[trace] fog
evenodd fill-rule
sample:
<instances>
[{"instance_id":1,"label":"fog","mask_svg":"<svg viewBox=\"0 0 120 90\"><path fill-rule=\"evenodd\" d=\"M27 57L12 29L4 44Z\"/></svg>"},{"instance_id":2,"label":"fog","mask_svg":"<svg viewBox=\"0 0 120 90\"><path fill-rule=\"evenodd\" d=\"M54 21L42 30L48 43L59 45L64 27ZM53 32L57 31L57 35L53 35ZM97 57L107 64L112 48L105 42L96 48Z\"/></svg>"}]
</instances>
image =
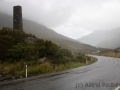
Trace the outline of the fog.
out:
<instances>
[{"instance_id":1,"label":"fog","mask_svg":"<svg viewBox=\"0 0 120 90\"><path fill-rule=\"evenodd\" d=\"M13 6L19 5L22 6L22 10L23 18L26 18L32 20L36 22L44 25L51 29L61 34L71 38L76 39L89 34L97 30L110 30L116 28L120 26L120 0L0 0L0 11L8 13L8 14L13 15Z\"/></svg>"}]
</instances>

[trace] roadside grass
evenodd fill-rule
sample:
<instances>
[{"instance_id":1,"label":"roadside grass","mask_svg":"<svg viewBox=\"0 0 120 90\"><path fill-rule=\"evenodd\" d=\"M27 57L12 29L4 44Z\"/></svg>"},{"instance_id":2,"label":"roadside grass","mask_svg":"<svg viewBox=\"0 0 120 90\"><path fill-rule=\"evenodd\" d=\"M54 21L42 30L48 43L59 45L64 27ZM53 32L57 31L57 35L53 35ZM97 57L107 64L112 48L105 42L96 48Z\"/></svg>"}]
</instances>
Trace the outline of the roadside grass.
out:
<instances>
[{"instance_id":1,"label":"roadside grass","mask_svg":"<svg viewBox=\"0 0 120 90\"><path fill-rule=\"evenodd\" d=\"M108 52L110 53L101 53L100 56L104 56L113 57L120 58L120 53L112 53Z\"/></svg>"},{"instance_id":2,"label":"roadside grass","mask_svg":"<svg viewBox=\"0 0 120 90\"><path fill-rule=\"evenodd\" d=\"M29 77L32 76L46 74L47 74L51 73L56 72L67 70L80 67L83 66L87 65L84 63L77 62L73 63L74 62L69 62L64 65L65 64L56 65L54 69L52 65L49 61L48 63L48 61L42 64L37 64L36 62L31 61L27 62L28 66L28 75ZM3 73L7 75L17 76L18 78L23 77L25 77L25 72L26 68L25 65L27 65L23 62L22 61L18 62L12 63L7 62L3 63L0 63L0 75L4 74ZM93 59L91 60L89 60L88 64L89 62L89 64L94 62L97 60Z\"/></svg>"},{"instance_id":3,"label":"roadside grass","mask_svg":"<svg viewBox=\"0 0 120 90\"><path fill-rule=\"evenodd\" d=\"M97 58L91 58L91 60L89 60L87 64L88 64L88 65L93 63L97 61Z\"/></svg>"},{"instance_id":4,"label":"roadside grass","mask_svg":"<svg viewBox=\"0 0 120 90\"><path fill-rule=\"evenodd\" d=\"M67 70L80 67L86 65L83 63L74 63L70 62L65 65L62 64L56 67L55 71L57 72Z\"/></svg>"}]
</instances>

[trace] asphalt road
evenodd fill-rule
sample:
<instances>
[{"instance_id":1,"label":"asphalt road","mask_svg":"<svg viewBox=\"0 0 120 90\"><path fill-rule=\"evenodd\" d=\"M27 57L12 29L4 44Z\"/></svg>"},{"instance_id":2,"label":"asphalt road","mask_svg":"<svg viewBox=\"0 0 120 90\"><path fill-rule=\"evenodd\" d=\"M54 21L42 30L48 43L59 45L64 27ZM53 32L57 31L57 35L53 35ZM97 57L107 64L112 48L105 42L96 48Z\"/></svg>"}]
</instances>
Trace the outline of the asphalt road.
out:
<instances>
[{"instance_id":1,"label":"asphalt road","mask_svg":"<svg viewBox=\"0 0 120 90\"><path fill-rule=\"evenodd\" d=\"M53 75L38 79L28 80L21 82L12 84L4 85L0 85L0 90L115 90L120 84L120 59L116 58L107 57L99 56L94 56L99 59L98 60L98 61L93 64L89 65L74 69L67 71L61 74ZM118 90L120 90L119 88Z\"/></svg>"}]
</instances>

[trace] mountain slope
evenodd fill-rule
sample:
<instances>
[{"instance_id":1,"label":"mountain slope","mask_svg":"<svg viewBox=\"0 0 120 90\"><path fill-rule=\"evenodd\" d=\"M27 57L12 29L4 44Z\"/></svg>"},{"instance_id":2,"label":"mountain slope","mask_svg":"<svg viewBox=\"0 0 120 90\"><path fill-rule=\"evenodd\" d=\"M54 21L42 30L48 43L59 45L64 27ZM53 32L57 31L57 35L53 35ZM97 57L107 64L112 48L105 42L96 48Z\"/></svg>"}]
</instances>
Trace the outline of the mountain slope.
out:
<instances>
[{"instance_id":1,"label":"mountain slope","mask_svg":"<svg viewBox=\"0 0 120 90\"><path fill-rule=\"evenodd\" d=\"M104 39L104 33L100 31L96 31L88 35L78 39L78 41L88 44L95 46L102 40L103 37ZM101 39L101 37L102 37L102 38Z\"/></svg>"},{"instance_id":2,"label":"mountain slope","mask_svg":"<svg viewBox=\"0 0 120 90\"><path fill-rule=\"evenodd\" d=\"M112 30L106 31L97 31L92 33L87 36L85 36L82 38L81 38L77 40L83 43L89 44L97 47L108 48L114 49L118 47L120 47L120 41L119 43L120 33L120 27Z\"/></svg>"},{"instance_id":3,"label":"mountain slope","mask_svg":"<svg viewBox=\"0 0 120 90\"><path fill-rule=\"evenodd\" d=\"M57 33L54 31L50 29L49 29L46 27L35 22L29 20L23 19L23 29L25 32L34 34L39 38L51 40L55 43L62 47L63 48L69 49L70 50L74 52L79 52L86 53L95 52L96 50L96 48L92 46L80 43L77 41L69 38ZM4 27L11 27L9 28L13 27L12 20L13 22L13 20L12 16L8 15L4 13L1 13L0 11L0 29Z\"/></svg>"}]
</instances>

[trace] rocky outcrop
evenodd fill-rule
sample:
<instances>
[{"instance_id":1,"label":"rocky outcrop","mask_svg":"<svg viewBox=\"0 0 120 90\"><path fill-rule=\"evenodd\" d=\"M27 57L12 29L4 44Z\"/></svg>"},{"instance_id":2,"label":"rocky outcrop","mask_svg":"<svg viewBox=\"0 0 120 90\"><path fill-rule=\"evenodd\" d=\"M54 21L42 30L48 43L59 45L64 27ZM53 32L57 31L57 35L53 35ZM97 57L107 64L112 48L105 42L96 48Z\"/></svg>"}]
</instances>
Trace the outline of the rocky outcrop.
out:
<instances>
[{"instance_id":1,"label":"rocky outcrop","mask_svg":"<svg viewBox=\"0 0 120 90\"><path fill-rule=\"evenodd\" d=\"M37 40L36 39L32 37L28 37L24 40L29 43L33 43Z\"/></svg>"}]
</instances>

